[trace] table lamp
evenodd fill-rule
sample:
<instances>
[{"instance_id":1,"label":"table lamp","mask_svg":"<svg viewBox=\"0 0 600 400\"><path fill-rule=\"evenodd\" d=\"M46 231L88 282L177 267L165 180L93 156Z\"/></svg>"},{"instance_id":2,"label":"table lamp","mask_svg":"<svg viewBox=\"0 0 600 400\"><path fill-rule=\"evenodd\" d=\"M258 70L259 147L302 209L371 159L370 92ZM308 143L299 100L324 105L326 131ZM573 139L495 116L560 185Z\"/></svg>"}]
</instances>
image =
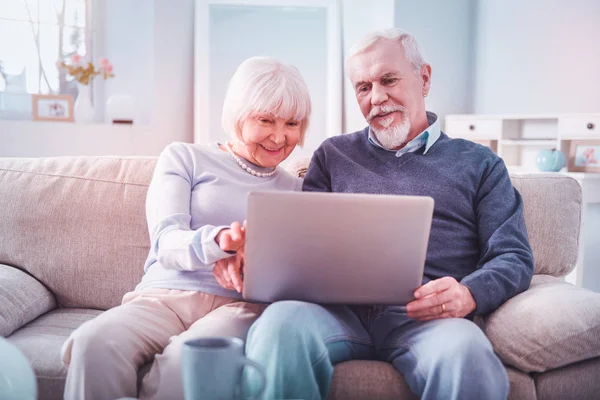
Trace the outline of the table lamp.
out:
<instances>
[{"instance_id":1,"label":"table lamp","mask_svg":"<svg viewBox=\"0 0 600 400\"><path fill-rule=\"evenodd\" d=\"M36 400L37 396L37 387L35 375L29 362L17 347L4 338L0 337L0 399Z\"/></svg>"}]
</instances>

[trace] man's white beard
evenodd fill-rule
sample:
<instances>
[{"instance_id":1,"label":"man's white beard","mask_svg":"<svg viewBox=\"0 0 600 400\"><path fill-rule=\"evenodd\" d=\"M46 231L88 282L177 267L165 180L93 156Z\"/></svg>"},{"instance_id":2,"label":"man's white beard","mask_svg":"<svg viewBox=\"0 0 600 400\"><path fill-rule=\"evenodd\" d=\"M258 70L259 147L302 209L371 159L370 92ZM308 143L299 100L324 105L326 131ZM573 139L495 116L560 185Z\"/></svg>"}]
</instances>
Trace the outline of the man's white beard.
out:
<instances>
[{"instance_id":1,"label":"man's white beard","mask_svg":"<svg viewBox=\"0 0 600 400\"><path fill-rule=\"evenodd\" d=\"M389 126L393 121L392 115L388 118L381 120L380 123L384 128L382 130L378 130L372 126L371 128L375 136L382 146L388 149L394 149L404 145L411 129L411 123L403 111L403 118L401 124Z\"/></svg>"}]
</instances>

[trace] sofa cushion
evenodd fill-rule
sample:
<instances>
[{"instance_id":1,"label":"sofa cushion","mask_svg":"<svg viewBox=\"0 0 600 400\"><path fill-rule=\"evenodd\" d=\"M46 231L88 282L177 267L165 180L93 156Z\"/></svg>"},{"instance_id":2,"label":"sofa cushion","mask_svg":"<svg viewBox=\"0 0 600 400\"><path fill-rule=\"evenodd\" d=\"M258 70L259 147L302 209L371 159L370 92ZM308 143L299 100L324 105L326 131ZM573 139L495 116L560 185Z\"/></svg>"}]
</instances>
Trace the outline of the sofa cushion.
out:
<instances>
[{"instance_id":1,"label":"sofa cushion","mask_svg":"<svg viewBox=\"0 0 600 400\"><path fill-rule=\"evenodd\" d=\"M26 273L16 268L0 264L0 336L7 337L16 330L41 315L56 307L56 302L52 293L38 281Z\"/></svg>"},{"instance_id":2,"label":"sofa cushion","mask_svg":"<svg viewBox=\"0 0 600 400\"><path fill-rule=\"evenodd\" d=\"M581 400L586 399L596 399L600 398L600 358L593 359L573 364L554 370L549 371L535 376L536 391L539 399Z\"/></svg>"},{"instance_id":3,"label":"sofa cushion","mask_svg":"<svg viewBox=\"0 0 600 400\"><path fill-rule=\"evenodd\" d=\"M578 255L581 213L582 191L578 182L572 178L558 173L510 174L513 184L523 197L524 207L524 216L528 232L529 239L534 255L534 273L561 276L567 275L575 267Z\"/></svg>"},{"instance_id":4,"label":"sofa cushion","mask_svg":"<svg viewBox=\"0 0 600 400\"><path fill-rule=\"evenodd\" d=\"M376 399L380 400L389 399L419 399L410 391L401 374L397 372L391 364L378 361L356 360L340 363L335 366L333 378L327 398L331 400L349 400Z\"/></svg>"},{"instance_id":5,"label":"sofa cushion","mask_svg":"<svg viewBox=\"0 0 600 400\"><path fill-rule=\"evenodd\" d=\"M496 352L504 363L526 372L542 372L600 356L600 294L574 286L555 277L535 275L529 289L508 301L495 312L484 318L484 331L492 343Z\"/></svg>"},{"instance_id":6,"label":"sofa cushion","mask_svg":"<svg viewBox=\"0 0 600 400\"><path fill-rule=\"evenodd\" d=\"M411 391L400 373L396 371L391 364L379 361L354 360L341 363L335 366L332 381L328 395L328 400L361 400L365 399L386 400L400 400L419 399ZM536 392L533 379L525 373L506 367L510 385L510 391L508 400L536 400Z\"/></svg>"},{"instance_id":7,"label":"sofa cushion","mask_svg":"<svg viewBox=\"0 0 600 400\"><path fill-rule=\"evenodd\" d=\"M101 311L85 309L56 309L43 315L17 331L7 339L19 348L30 362L36 374L40 398L45 400L56 399L62 399L67 369L63 366L60 356L60 349L72 331L86 321L101 313Z\"/></svg>"},{"instance_id":8,"label":"sofa cushion","mask_svg":"<svg viewBox=\"0 0 600 400\"><path fill-rule=\"evenodd\" d=\"M509 392L508 400L537 400L537 395L534 381L530 375L518 370L505 366L509 380L510 391Z\"/></svg>"},{"instance_id":9,"label":"sofa cushion","mask_svg":"<svg viewBox=\"0 0 600 400\"><path fill-rule=\"evenodd\" d=\"M45 285L54 293L59 304L64 307L73 307L106 309L119 304L123 295L134 288L143 274L143 265L149 251L149 238L145 215L145 197L155 164L155 158L77 157L38 159L0 159L0 232L4 232L0 241L0 262L25 270Z\"/></svg>"}]
</instances>

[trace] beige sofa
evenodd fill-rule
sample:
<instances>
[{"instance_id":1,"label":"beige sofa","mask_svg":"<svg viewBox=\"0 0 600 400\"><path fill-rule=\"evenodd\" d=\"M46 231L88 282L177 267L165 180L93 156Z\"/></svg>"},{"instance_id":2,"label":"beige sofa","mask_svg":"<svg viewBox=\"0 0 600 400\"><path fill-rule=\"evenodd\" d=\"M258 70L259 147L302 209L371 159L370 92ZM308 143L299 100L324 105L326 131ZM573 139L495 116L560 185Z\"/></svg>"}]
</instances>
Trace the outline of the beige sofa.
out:
<instances>
[{"instance_id":1,"label":"beige sofa","mask_svg":"<svg viewBox=\"0 0 600 400\"><path fill-rule=\"evenodd\" d=\"M149 244L144 212L144 200L155 162L152 158L73 157L41 159L0 159L0 334L19 347L31 362L38 378L40 399L61 399L66 372L59 357L59 349L71 331L85 321L118 304L123 294L132 289L140 279ZM576 261L580 223L581 191L575 180L555 174L512 177L524 198L526 222L535 256L535 276L530 289L509 301L493 314L478 321L506 366L511 382L510 399L588 399L600 397L600 295L564 283L561 278L573 268ZM401 376L389 365L374 361L351 361L336 366L330 399L413 399Z\"/></svg>"}]
</instances>

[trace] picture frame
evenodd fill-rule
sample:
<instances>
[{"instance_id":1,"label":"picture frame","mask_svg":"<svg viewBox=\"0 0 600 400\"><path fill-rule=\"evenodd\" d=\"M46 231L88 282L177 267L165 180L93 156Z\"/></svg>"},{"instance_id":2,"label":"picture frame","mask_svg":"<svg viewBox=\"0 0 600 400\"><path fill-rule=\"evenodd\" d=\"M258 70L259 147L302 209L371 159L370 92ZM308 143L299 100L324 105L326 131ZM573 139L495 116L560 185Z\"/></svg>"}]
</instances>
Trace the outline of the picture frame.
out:
<instances>
[{"instance_id":1,"label":"picture frame","mask_svg":"<svg viewBox=\"0 0 600 400\"><path fill-rule=\"evenodd\" d=\"M583 140L571 140L569 147L568 171L573 172L577 172L600 173L600 139L587 139Z\"/></svg>"},{"instance_id":2,"label":"picture frame","mask_svg":"<svg viewBox=\"0 0 600 400\"><path fill-rule=\"evenodd\" d=\"M32 117L33 121L53 121L74 122L74 103L72 95L52 95L32 94Z\"/></svg>"}]
</instances>

